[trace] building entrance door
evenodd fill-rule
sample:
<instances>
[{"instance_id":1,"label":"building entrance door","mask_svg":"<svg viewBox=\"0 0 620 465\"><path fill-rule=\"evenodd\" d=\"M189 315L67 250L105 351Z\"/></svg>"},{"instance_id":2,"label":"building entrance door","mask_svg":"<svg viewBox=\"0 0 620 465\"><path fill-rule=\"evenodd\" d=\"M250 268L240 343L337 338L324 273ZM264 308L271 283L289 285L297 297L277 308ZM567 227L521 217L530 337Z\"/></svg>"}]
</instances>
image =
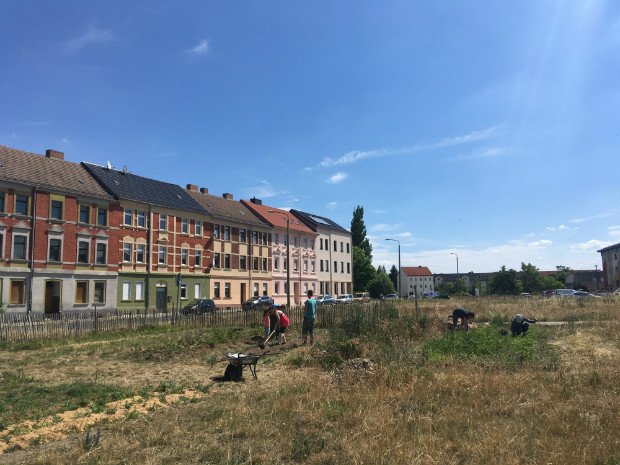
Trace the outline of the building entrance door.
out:
<instances>
[{"instance_id":1,"label":"building entrance door","mask_svg":"<svg viewBox=\"0 0 620 465\"><path fill-rule=\"evenodd\" d=\"M156 309L159 311L165 311L167 308L167 287L163 286L160 286L156 287Z\"/></svg>"},{"instance_id":2,"label":"building entrance door","mask_svg":"<svg viewBox=\"0 0 620 465\"><path fill-rule=\"evenodd\" d=\"M240 296L241 300L240 304L244 304L242 303L246 301L246 283L241 283L240 286Z\"/></svg>"},{"instance_id":3,"label":"building entrance door","mask_svg":"<svg viewBox=\"0 0 620 465\"><path fill-rule=\"evenodd\" d=\"M54 280L47 280L45 283L45 290L44 313L59 313L61 305L61 282Z\"/></svg>"}]
</instances>

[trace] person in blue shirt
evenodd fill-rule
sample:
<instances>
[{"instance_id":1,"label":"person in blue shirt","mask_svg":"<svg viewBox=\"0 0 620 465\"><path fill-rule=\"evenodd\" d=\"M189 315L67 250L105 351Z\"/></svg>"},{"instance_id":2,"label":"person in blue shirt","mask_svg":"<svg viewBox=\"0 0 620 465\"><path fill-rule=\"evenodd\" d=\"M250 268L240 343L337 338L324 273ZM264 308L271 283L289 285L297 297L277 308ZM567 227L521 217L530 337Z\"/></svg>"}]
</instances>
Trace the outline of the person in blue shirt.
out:
<instances>
[{"instance_id":1,"label":"person in blue shirt","mask_svg":"<svg viewBox=\"0 0 620 465\"><path fill-rule=\"evenodd\" d=\"M307 294L308 298L305 303L305 311L304 318L302 326L302 338L303 344L307 344L308 334L310 337L310 344L313 344L314 336L314 324L316 316L316 300L312 298L313 294L312 290L308 290Z\"/></svg>"}]
</instances>

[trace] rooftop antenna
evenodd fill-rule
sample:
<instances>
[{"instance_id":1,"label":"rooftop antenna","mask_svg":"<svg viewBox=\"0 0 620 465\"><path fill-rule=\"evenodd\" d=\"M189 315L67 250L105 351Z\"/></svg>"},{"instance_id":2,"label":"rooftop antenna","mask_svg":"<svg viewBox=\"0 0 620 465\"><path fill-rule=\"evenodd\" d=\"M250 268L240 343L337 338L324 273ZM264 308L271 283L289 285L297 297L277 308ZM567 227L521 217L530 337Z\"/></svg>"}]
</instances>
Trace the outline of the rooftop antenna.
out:
<instances>
[{"instance_id":1,"label":"rooftop antenna","mask_svg":"<svg viewBox=\"0 0 620 465\"><path fill-rule=\"evenodd\" d=\"M126 174L128 173L128 170L126 165L123 165L123 173Z\"/></svg>"}]
</instances>

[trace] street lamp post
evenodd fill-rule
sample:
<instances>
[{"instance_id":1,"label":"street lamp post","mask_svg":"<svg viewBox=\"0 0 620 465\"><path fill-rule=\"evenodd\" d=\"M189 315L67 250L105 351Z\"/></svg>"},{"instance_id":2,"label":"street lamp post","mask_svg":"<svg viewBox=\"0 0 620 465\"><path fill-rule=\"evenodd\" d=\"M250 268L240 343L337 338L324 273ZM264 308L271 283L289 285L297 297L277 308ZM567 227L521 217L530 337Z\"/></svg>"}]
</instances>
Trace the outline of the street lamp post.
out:
<instances>
[{"instance_id":1,"label":"street lamp post","mask_svg":"<svg viewBox=\"0 0 620 465\"><path fill-rule=\"evenodd\" d=\"M458 282L459 278L459 256L453 252L450 252L450 255L454 255L456 258L456 279Z\"/></svg>"},{"instance_id":2,"label":"street lamp post","mask_svg":"<svg viewBox=\"0 0 620 465\"><path fill-rule=\"evenodd\" d=\"M598 265L595 265L595 271L596 269L595 277L597 285L597 291L599 291L599 278L598 269Z\"/></svg>"},{"instance_id":3,"label":"street lamp post","mask_svg":"<svg viewBox=\"0 0 620 465\"><path fill-rule=\"evenodd\" d=\"M286 269L287 273L287 285L286 283L287 291L287 309L291 310L290 309L290 265L291 267L290 258L290 218L287 212L277 212L274 210L269 210L270 213L283 213L286 215L287 231L286 239L287 247L287 265Z\"/></svg>"},{"instance_id":4,"label":"street lamp post","mask_svg":"<svg viewBox=\"0 0 620 465\"><path fill-rule=\"evenodd\" d=\"M389 238L384 239L386 240L393 241L398 243L398 250L399 266L398 270L397 287L398 297L402 297L400 290L400 282L401 276L400 278L401 266L400 243L398 240Z\"/></svg>"}]
</instances>

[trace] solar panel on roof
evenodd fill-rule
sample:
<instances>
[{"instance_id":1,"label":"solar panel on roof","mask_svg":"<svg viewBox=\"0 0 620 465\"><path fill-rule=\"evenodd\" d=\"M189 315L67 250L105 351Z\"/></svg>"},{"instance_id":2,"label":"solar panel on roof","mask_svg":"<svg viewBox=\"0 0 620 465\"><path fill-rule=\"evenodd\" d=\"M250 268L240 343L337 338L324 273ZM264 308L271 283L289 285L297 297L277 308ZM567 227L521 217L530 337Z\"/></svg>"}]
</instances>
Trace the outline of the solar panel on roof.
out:
<instances>
[{"instance_id":1,"label":"solar panel on roof","mask_svg":"<svg viewBox=\"0 0 620 465\"><path fill-rule=\"evenodd\" d=\"M330 224L321 218L311 215L309 215L309 217L318 223L326 225L330 226L328 225Z\"/></svg>"}]
</instances>

